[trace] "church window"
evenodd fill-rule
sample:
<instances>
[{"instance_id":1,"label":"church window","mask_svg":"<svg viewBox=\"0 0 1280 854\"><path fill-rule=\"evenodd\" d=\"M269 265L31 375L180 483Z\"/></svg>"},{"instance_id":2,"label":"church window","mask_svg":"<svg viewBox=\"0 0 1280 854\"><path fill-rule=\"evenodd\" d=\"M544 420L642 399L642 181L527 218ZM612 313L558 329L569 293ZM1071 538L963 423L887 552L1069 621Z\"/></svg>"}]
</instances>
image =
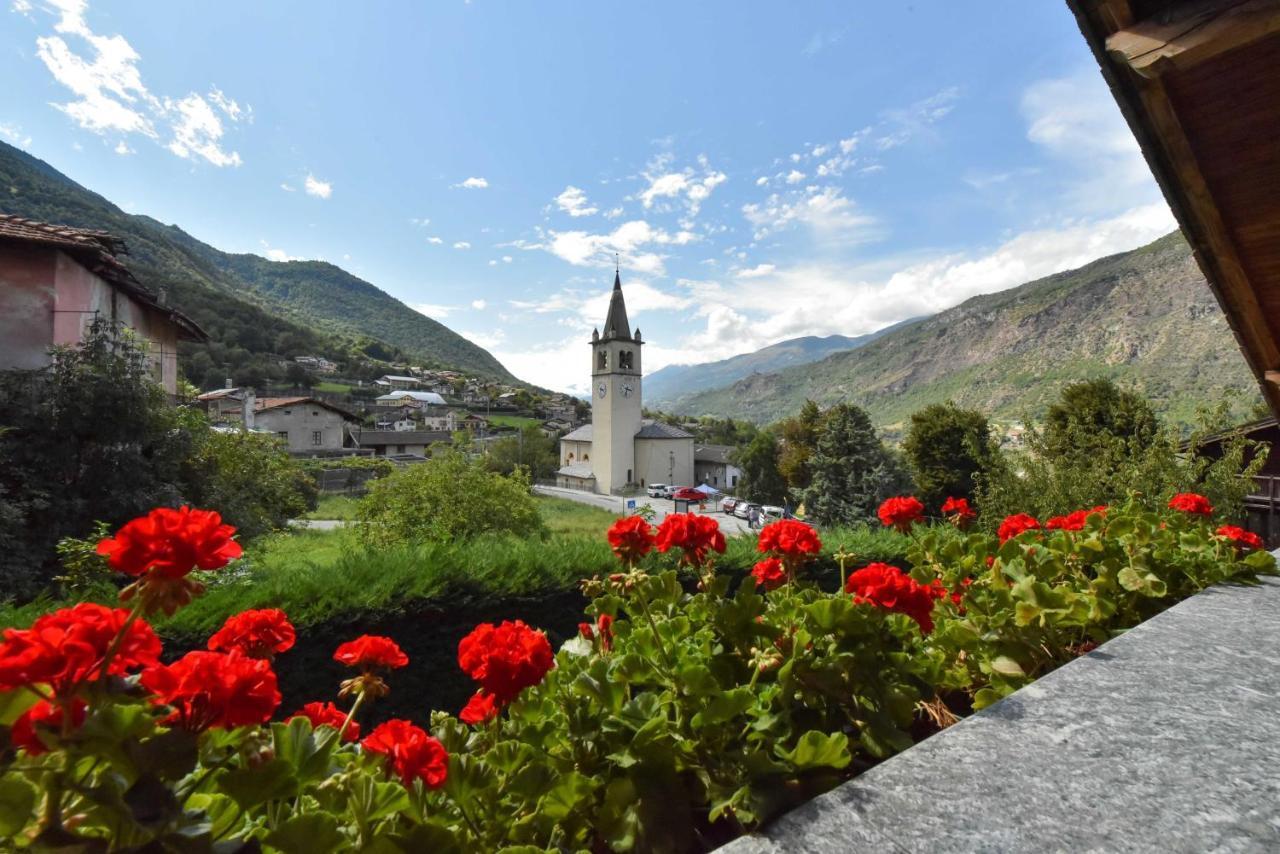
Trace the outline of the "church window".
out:
<instances>
[{"instance_id":1,"label":"church window","mask_svg":"<svg viewBox=\"0 0 1280 854\"><path fill-rule=\"evenodd\" d=\"M608 354L607 350L601 349L598 352L597 364L598 362L598 370L608 370Z\"/></svg>"},{"instance_id":2,"label":"church window","mask_svg":"<svg viewBox=\"0 0 1280 854\"><path fill-rule=\"evenodd\" d=\"M619 355L619 368L625 370L629 370L633 368L633 355L631 351L622 351Z\"/></svg>"},{"instance_id":3,"label":"church window","mask_svg":"<svg viewBox=\"0 0 1280 854\"><path fill-rule=\"evenodd\" d=\"M585 462L589 461L589 454L584 453L582 458L583 462Z\"/></svg>"}]
</instances>

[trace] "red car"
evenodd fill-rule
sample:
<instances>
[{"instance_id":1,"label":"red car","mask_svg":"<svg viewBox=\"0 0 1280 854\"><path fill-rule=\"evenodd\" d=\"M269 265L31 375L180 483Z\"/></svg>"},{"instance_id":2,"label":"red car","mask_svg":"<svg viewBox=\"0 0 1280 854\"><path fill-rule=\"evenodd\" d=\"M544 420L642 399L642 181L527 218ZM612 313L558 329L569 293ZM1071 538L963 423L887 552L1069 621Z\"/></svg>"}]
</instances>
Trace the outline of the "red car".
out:
<instances>
[{"instance_id":1,"label":"red car","mask_svg":"<svg viewBox=\"0 0 1280 854\"><path fill-rule=\"evenodd\" d=\"M703 493L696 489L691 487L684 487L675 491L672 495L673 500L680 500L696 502L701 502L706 500L707 496Z\"/></svg>"}]
</instances>

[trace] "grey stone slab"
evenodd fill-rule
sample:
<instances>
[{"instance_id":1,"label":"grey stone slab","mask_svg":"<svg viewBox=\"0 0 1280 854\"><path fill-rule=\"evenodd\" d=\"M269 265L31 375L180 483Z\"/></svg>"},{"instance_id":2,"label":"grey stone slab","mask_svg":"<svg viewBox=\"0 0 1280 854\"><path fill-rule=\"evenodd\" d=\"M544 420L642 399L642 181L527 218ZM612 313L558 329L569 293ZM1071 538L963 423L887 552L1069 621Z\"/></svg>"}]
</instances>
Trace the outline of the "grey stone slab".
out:
<instances>
[{"instance_id":1,"label":"grey stone slab","mask_svg":"<svg viewBox=\"0 0 1280 854\"><path fill-rule=\"evenodd\" d=\"M1270 578L1259 587L1221 586L1198 594L1010 696L775 821L763 832L721 847L723 854L872 851L929 852L1130 852L1280 852L1280 583Z\"/></svg>"}]
</instances>

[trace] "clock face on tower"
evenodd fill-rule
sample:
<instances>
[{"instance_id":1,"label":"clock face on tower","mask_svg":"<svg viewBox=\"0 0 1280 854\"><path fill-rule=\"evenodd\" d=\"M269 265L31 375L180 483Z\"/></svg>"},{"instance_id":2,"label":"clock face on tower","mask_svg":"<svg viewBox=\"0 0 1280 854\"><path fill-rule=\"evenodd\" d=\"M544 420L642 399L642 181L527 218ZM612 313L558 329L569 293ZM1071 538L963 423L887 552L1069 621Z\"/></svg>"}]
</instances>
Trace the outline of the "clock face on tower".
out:
<instances>
[{"instance_id":1,"label":"clock face on tower","mask_svg":"<svg viewBox=\"0 0 1280 854\"><path fill-rule=\"evenodd\" d=\"M629 384L624 384L621 388L621 392L624 397L630 397L633 392L633 387Z\"/></svg>"},{"instance_id":2,"label":"clock face on tower","mask_svg":"<svg viewBox=\"0 0 1280 854\"><path fill-rule=\"evenodd\" d=\"M606 396L608 388L606 383L600 382L597 388L597 392L599 397L603 398Z\"/></svg>"}]
</instances>

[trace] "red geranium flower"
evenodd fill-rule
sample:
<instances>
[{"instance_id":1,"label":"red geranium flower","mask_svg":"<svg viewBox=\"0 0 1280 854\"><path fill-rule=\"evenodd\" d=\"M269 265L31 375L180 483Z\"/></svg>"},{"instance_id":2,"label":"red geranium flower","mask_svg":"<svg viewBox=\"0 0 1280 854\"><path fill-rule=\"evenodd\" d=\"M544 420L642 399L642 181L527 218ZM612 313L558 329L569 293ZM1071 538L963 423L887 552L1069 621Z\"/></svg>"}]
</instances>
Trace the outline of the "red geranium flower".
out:
<instances>
[{"instance_id":1,"label":"red geranium flower","mask_svg":"<svg viewBox=\"0 0 1280 854\"><path fill-rule=\"evenodd\" d=\"M325 726L339 731L349 715L331 702L312 702L306 704L287 719L304 718L308 719L314 728ZM343 735L343 742L353 742L359 739L360 729L358 722L353 719L348 725Z\"/></svg>"},{"instance_id":2,"label":"red geranium flower","mask_svg":"<svg viewBox=\"0 0 1280 854\"><path fill-rule=\"evenodd\" d=\"M606 614L600 614L594 627L590 622L583 622L579 624L579 633L584 639L594 642L596 638L600 638L603 650L607 651L611 650L613 637L612 630L613 616Z\"/></svg>"},{"instance_id":3,"label":"red geranium flower","mask_svg":"<svg viewBox=\"0 0 1280 854\"><path fill-rule=\"evenodd\" d=\"M1033 516L1023 513L1007 516L998 528L998 535L1002 544L1026 531L1040 529L1040 523Z\"/></svg>"},{"instance_id":4,"label":"red geranium flower","mask_svg":"<svg viewBox=\"0 0 1280 854\"><path fill-rule=\"evenodd\" d=\"M783 557L806 558L818 555L821 550L821 542L815 530L807 524L794 520L779 520L764 527L759 534L757 550L763 553L772 553Z\"/></svg>"},{"instance_id":5,"label":"red geranium flower","mask_svg":"<svg viewBox=\"0 0 1280 854\"><path fill-rule=\"evenodd\" d=\"M484 723L496 718L499 713L499 707L494 696L481 689L474 694L459 713L458 717L460 721L469 725L474 725ZM589 624L582 624L589 627Z\"/></svg>"},{"instance_id":6,"label":"red geranium flower","mask_svg":"<svg viewBox=\"0 0 1280 854\"><path fill-rule=\"evenodd\" d=\"M0 647L0 691L36 684L48 684L57 697L70 697L79 683L97 678L105 656L113 641L128 620L129 612L92 603L83 603L38 617L29 629L5 629ZM161 643L145 620L138 619L130 624L109 665L109 673L119 675L156 663L161 651Z\"/></svg>"},{"instance_id":7,"label":"red geranium flower","mask_svg":"<svg viewBox=\"0 0 1280 854\"><path fill-rule=\"evenodd\" d=\"M630 516L617 521L609 528L607 535L611 548L616 555L626 563L633 564L651 551L654 545L654 533L648 522L642 516Z\"/></svg>"},{"instance_id":8,"label":"red geranium flower","mask_svg":"<svg viewBox=\"0 0 1280 854\"><path fill-rule=\"evenodd\" d=\"M755 564L752 573L755 579L756 586L762 586L767 590L774 590L787 580L787 576L781 561L775 557L771 557Z\"/></svg>"},{"instance_id":9,"label":"red geranium flower","mask_svg":"<svg viewBox=\"0 0 1280 854\"><path fill-rule=\"evenodd\" d=\"M1093 511L1079 510L1065 515L1052 517L1045 523L1045 528L1049 530L1080 531L1085 527L1088 515Z\"/></svg>"},{"instance_id":10,"label":"red geranium flower","mask_svg":"<svg viewBox=\"0 0 1280 854\"><path fill-rule=\"evenodd\" d=\"M1105 516L1109 510L1109 505L1098 505L1091 508L1088 512L1090 514L1097 514Z\"/></svg>"},{"instance_id":11,"label":"red geranium flower","mask_svg":"<svg viewBox=\"0 0 1280 854\"><path fill-rule=\"evenodd\" d=\"M955 526L962 529L966 528L977 515L966 498L960 498L948 497L941 507L942 514Z\"/></svg>"},{"instance_id":12,"label":"red geranium flower","mask_svg":"<svg viewBox=\"0 0 1280 854\"><path fill-rule=\"evenodd\" d=\"M43 700L39 700L30 708L15 720L11 728L10 739L13 746L24 749L29 756L37 756L46 753L49 749L39 735L37 727L52 732L60 732L63 723L64 709L60 706L51 704ZM84 722L87 706L83 700L72 698L72 729L78 729Z\"/></svg>"},{"instance_id":13,"label":"red geranium flower","mask_svg":"<svg viewBox=\"0 0 1280 854\"><path fill-rule=\"evenodd\" d=\"M1216 535L1225 538L1241 549L1262 549L1264 545L1260 537L1256 534L1234 525L1223 525L1216 530Z\"/></svg>"},{"instance_id":14,"label":"red geranium flower","mask_svg":"<svg viewBox=\"0 0 1280 854\"><path fill-rule=\"evenodd\" d=\"M478 683L502 705L509 703L524 689L540 683L554 664L552 651L545 634L517 621L505 621L496 627L490 623L481 624L459 642L458 663L464 672Z\"/></svg>"},{"instance_id":15,"label":"red geranium flower","mask_svg":"<svg viewBox=\"0 0 1280 854\"><path fill-rule=\"evenodd\" d=\"M846 583L845 591L854 595L855 602L870 603L887 610L907 615L917 622L923 635L931 633L934 627L931 615L935 600L946 595L946 591L932 585L921 585L897 567L881 563L872 563L850 575Z\"/></svg>"},{"instance_id":16,"label":"red geranium flower","mask_svg":"<svg viewBox=\"0 0 1280 854\"><path fill-rule=\"evenodd\" d=\"M208 650L228 652L239 648L247 657L269 659L294 647L296 637L294 628L283 611L276 609L248 610L228 618L221 629L209 639L207 646Z\"/></svg>"},{"instance_id":17,"label":"red geranium flower","mask_svg":"<svg viewBox=\"0 0 1280 854\"><path fill-rule=\"evenodd\" d=\"M181 578L196 568L207 570L219 569L242 554L241 546L231 538L237 529L222 523L220 514L215 511L192 509L185 506L179 509L159 508L129 522L112 537L99 542L96 552L107 557L112 568L133 576L140 576L150 571L161 577L172 579Z\"/></svg>"},{"instance_id":18,"label":"red geranium flower","mask_svg":"<svg viewBox=\"0 0 1280 854\"><path fill-rule=\"evenodd\" d=\"M912 496L905 497L891 497L883 502L878 511L878 515L881 521L885 526L894 528L903 533L907 533L915 522L920 521L923 517L924 506L919 500Z\"/></svg>"},{"instance_id":19,"label":"red geranium flower","mask_svg":"<svg viewBox=\"0 0 1280 854\"><path fill-rule=\"evenodd\" d=\"M189 731L198 732L210 728L230 728L264 723L271 718L281 701L276 676L268 661L245 657L238 649L228 653L193 651L171 665L156 665L144 671L141 678L143 686L155 695L158 702L171 706L173 711L166 721Z\"/></svg>"},{"instance_id":20,"label":"red geranium flower","mask_svg":"<svg viewBox=\"0 0 1280 854\"><path fill-rule=\"evenodd\" d=\"M365 635L342 644L335 651L334 660L351 667L358 667L366 671L377 668L394 669L408 665L409 658L393 640L382 636Z\"/></svg>"},{"instance_id":21,"label":"red geranium flower","mask_svg":"<svg viewBox=\"0 0 1280 854\"><path fill-rule=\"evenodd\" d=\"M387 756L390 768L408 788L414 779L421 779L428 789L437 789L446 781L448 770L448 755L442 744L422 729L405 720L391 719L380 725L360 743L366 752Z\"/></svg>"},{"instance_id":22,"label":"red geranium flower","mask_svg":"<svg viewBox=\"0 0 1280 854\"><path fill-rule=\"evenodd\" d=\"M708 551L724 552L726 545L725 538L714 518L693 513L668 515L658 528L656 542L658 551L664 553L673 548L682 548L684 561L694 566L700 566L705 562Z\"/></svg>"},{"instance_id":23,"label":"red geranium flower","mask_svg":"<svg viewBox=\"0 0 1280 854\"><path fill-rule=\"evenodd\" d=\"M1194 493L1180 493L1173 496L1168 503L1169 508L1191 515L1210 516L1213 511L1212 505L1204 496Z\"/></svg>"}]
</instances>

